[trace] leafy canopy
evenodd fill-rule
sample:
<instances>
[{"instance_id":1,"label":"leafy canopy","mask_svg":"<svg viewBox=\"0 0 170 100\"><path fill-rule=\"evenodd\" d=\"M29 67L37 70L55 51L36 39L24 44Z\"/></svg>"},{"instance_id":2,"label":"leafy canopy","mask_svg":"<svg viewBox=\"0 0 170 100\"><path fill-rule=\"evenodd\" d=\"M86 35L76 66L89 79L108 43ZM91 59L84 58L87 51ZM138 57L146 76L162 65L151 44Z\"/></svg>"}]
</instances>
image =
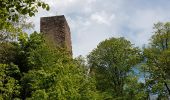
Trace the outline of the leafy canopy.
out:
<instances>
[{"instance_id":1,"label":"leafy canopy","mask_svg":"<svg viewBox=\"0 0 170 100\"><path fill-rule=\"evenodd\" d=\"M97 81L97 89L103 92L106 92L110 94L111 98L123 98L124 91L125 81L126 81L129 74L132 71L133 67L141 61L141 57L140 50L137 48L133 47L131 43L127 40L123 38L111 38L109 39L104 41L99 44L96 49L93 50L88 57L88 62L91 68L91 74L95 76Z\"/></svg>"},{"instance_id":2,"label":"leafy canopy","mask_svg":"<svg viewBox=\"0 0 170 100\"><path fill-rule=\"evenodd\" d=\"M146 60L146 65L144 69L146 70L143 70L147 73L149 73L147 79L147 83L149 87L147 88L151 88L151 92L155 94L157 94L161 97L166 96L169 94L170 96L170 90L169 86L170 82L170 66L169 68L170 62L170 24L169 22L165 23L162 23L160 22L154 25L154 34L151 39L150 41L150 45L148 47L144 48L144 56Z\"/></svg>"}]
</instances>

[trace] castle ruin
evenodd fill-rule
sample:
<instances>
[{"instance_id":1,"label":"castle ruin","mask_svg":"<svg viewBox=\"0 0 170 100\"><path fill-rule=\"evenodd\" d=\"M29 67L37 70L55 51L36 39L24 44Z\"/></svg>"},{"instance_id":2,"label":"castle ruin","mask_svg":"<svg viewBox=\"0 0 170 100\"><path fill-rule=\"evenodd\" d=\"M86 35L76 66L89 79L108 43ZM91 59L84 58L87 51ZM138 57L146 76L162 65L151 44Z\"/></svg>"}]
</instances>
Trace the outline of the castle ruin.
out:
<instances>
[{"instance_id":1,"label":"castle ruin","mask_svg":"<svg viewBox=\"0 0 170 100\"><path fill-rule=\"evenodd\" d=\"M51 38L49 39L53 39L55 43L59 46L66 48L66 50L68 50L72 56L71 36L71 34L70 29L66 20L64 16L65 15L60 15L62 16L55 16L45 17L41 17L40 22L40 32L41 32L48 36L49 37Z\"/></svg>"}]
</instances>

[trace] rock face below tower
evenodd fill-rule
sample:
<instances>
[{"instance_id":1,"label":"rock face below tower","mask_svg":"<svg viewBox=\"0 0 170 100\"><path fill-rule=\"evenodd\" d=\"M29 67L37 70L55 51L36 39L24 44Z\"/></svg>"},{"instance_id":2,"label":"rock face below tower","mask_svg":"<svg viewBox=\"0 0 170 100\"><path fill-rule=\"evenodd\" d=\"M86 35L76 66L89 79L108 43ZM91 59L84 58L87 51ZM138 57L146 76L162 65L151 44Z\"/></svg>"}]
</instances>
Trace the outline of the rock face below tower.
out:
<instances>
[{"instance_id":1,"label":"rock face below tower","mask_svg":"<svg viewBox=\"0 0 170 100\"><path fill-rule=\"evenodd\" d=\"M44 33L46 36L51 37L49 38L54 40L54 41L58 46L65 47L70 53L72 55L71 37L71 34L70 29L66 20L64 16L65 15L60 15L62 16L55 16L45 17L41 17L40 22L40 32Z\"/></svg>"}]
</instances>

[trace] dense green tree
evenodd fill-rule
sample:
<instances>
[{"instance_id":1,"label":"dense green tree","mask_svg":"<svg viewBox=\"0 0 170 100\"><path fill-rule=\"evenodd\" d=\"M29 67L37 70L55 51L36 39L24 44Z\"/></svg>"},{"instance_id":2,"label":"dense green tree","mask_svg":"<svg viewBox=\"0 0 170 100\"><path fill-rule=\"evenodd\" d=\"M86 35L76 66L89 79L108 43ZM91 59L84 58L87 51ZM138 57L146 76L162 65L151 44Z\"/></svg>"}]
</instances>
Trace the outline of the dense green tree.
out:
<instances>
[{"instance_id":1,"label":"dense green tree","mask_svg":"<svg viewBox=\"0 0 170 100\"><path fill-rule=\"evenodd\" d=\"M13 61L14 61L15 57L14 59L14 55L16 55L16 51L15 53L16 47L15 48L14 44L7 42L3 42L1 43L0 44L0 63L4 64L8 64Z\"/></svg>"},{"instance_id":2,"label":"dense green tree","mask_svg":"<svg viewBox=\"0 0 170 100\"><path fill-rule=\"evenodd\" d=\"M101 94L96 90L95 85L95 80L93 80L93 78L87 76L84 72L85 72L83 66L82 68L78 61L72 59L68 52L62 48L59 48L54 45L51 45L54 43L47 43L49 42L42 34L34 33L29 37L25 36L21 36L19 40L20 40L20 45L18 45L24 48L20 50L25 54L26 54L25 59L20 59L25 61L20 61L21 65L26 64L28 70L24 73L22 79L21 77L21 82L22 92L21 90L22 98L24 99L26 98L36 100L36 98L40 98L54 100L71 100L80 99L84 100L102 98L102 95L98 95ZM23 57L23 54L19 56Z\"/></svg>"},{"instance_id":3,"label":"dense green tree","mask_svg":"<svg viewBox=\"0 0 170 100\"><path fill-rule=\"evenodd\" d=\"M21 58L22 55L21 54L22 52L20 48L21 47L20 44L22 44L18 42L18 34L27 34L23 32L23 29L27 29L33 26L32 25L31 23L27 23L26 19L28 15L30 16L36 12L35 10L39 7L35 5L37 1L30 1L26 0L22 1L18 0L0 0L0 6L1 4L0 11L0 18L1 16L0 23L0 68L1 78L0 76L1 84L1 95L1 99L8 100L12 100L16 98L21 98L20 92L21 88L20 83L21 82L20 80L22 76L23 72L22 72L20 67L21 63L15 63L18 62L22 62L26 59L18 59L16 58ZM39 0L40 5L44 3L40 1ZM31 9L31 7L33 7L35 6L37 8ZM28 7L27 3L31 5ZM25 13L23 11L29 11ZM21 64L25 64L26 66L26 62ZM47 6L45 8L49 5L43 4Z\"/></svg>"},{"instance_id":4,"label":"dense green tree","mask_svg":"<svg viewBox=\"0 0 170 100\"><path fill-rule=\"evenodd\" d=\"M20 73L19 69L16 65L12 64L9 65L5 64L0 64L0 99L3 100L10 100L18 98L20 98L20 87L18 79L17 81L18 77L20 77Z\"/></svg>"},{"instance_id":5,"label":"dense green tree","mask_svg":"<svg viewBox=\"0 0 170 100\"><path fill-rule=\"evenodd\" d=\"M19 21L19 17L23 15L34 16L37 11L38 13L38 8L41 7L47 10L49 10L49 6L40 0L21 0L23 1L19 0L1 0L0 3L1 7L0 8L0 30L3 29L7 29L7 30L12 28L13 27L12 22L17 22Z\"/></svg>"},{"instance_id":6,"label":"dense green tree","mask_svg":"<svg viewBox=\"0 0 170 100\"><path fill-rule=\"evenodd\" d=\"M169 94L170 96L170 86L169 88L170 80L170 66L169 68L170 62L170 28L170 24L169 22L165 23L162 23L160 22L154 25L154 34L151 39L150 41L150 45L148 47L144 48L144 54L146 62L145 71L146 72L148 77L147 76L146 82L149 87L147 88L150 88L152 93L158 94L160 98L168 95Z\"/></svg>"},{"instance_id":7,"label":"dense green tree","mask_svg":"<svg viewBox=\"0 0 170 100\"><path fill-rule=\"evenodd\" d=\"M145 84L143 82L139 82L140 79L138 78L140 77L135 74L129 74L125 82L124 91L125 95L124 93L125 100L148 100L149 95L147 91L146 93Z\"/></svg>"},{"instance_id":8,"label":"dense green tree","mask_svg":"<svg viewBox=\"0 0 170 100\"><path fill-rule=\"evenodd\" d=\"M93 50L88 57L88 62L91 68L91 72L92 76L94 74L96 78L97 84L97 89L103 92L106 92L112 96L112 99L115 98L123 99L125 82L127 80L128 74L132 71L133 67L141 61L141 57L140 50L137 48L133 47L133 45L128 41L123 38L111 38L109 39L104 41L99 44L96 49Z\"/></svg>"}]
</instances>

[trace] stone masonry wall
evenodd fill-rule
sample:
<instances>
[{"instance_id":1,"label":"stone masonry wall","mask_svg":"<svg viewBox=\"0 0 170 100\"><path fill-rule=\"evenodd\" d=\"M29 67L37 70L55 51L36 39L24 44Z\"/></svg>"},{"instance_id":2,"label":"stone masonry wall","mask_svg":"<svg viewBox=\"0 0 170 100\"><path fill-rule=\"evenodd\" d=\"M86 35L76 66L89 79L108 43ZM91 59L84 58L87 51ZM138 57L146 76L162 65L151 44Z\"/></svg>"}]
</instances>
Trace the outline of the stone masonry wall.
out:
<instances>
[{"instance_id":1,"label":"stone masonry wall","mask_svg":"<svg viewBox=\"0 0 170 100\"><path fill-rule=\"evenodd\" d=\"M41 17L40 22L40 32L44 33L46 35L55 41L57 45L61 46L62 47L66 47L67 50L72 54L71 38L71 34L70 29L66 20L64 16L65 15L60 15L62 16L57 16L45 17Z\"/></svg>"}]
</instances>

